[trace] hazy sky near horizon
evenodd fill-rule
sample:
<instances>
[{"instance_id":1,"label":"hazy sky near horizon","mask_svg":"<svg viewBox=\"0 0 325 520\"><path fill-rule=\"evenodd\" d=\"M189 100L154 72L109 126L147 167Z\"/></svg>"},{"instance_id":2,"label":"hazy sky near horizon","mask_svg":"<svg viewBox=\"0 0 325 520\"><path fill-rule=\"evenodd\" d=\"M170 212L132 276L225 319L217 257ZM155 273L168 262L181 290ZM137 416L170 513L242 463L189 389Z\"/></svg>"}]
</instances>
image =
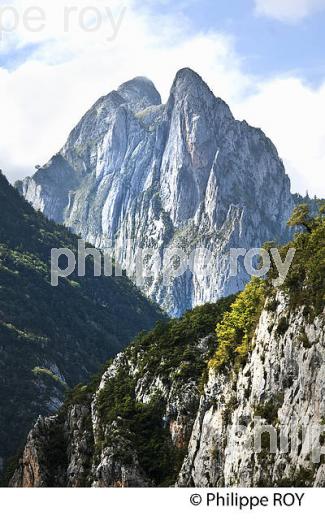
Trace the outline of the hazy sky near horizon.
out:
<instances>
[{"instance_id":1,"label":"hazy sky near horizon","mask_svg":"<svg viewBox=\"0 0 325 520\"><path fill-rule=\"evenodd\" d=\"M190 66L199 73L214 92L229 104L235 116L263 129L277 147L292 181L292 190L325 197L325 0L78 0L41 0L7 0L0 8L0 111L1 119L0 166L11 181L33 174L35 164L44 164L65 142L69 132L95 100L134 76L143 75L153 80L165 101L177 69ZM38 7L37 11L27 11L31 7Z\"/></svg>"}]
</instances>

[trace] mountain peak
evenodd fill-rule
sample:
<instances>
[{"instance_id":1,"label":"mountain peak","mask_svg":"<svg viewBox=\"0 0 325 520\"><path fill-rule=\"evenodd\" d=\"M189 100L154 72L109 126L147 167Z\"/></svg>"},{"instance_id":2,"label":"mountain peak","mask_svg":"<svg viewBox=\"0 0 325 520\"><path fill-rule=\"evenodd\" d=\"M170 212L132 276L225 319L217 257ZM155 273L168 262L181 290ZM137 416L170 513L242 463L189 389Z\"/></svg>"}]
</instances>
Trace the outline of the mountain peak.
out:
<instances>
[{"instance_id":1,"label":"mountain peak","mask_svg":"<svg viewBox=\"0 0 325 520\"><path fill-rule=\"evenodd\" d=\"M181 93L181 94L190 92L193 94L199 95L205 92L211 95L212 93L208 86L204 81L201 76L190 68L183 68L178 71L175 78L172 88L172 93Z\"/></svg>"},{"instance_id":2,"label":"mountain peak","mask_svg":"<svg viewBox=\"0 0 325 520\"><path fill-rule=\"evenodd\" d=\"M160 95L152 81L145 77L138 76L131 80L124 83L119 87L117 91L120 96L124 98L127 103L133 108L137 110L143 110L143 109L153 105L160 105L162 101Z\"/></svg>"},{"instance_id":3,"label":"mountain peak","mask_svg":"<svg viewBox=\"0 0 325 520\"><path fill-rule=\"evenodd\" d=\"M202 77L192 69L188 67L184 67L178 71L176 75L175 80L189 80L203 81Z\"/></svg>"}]
</instances>

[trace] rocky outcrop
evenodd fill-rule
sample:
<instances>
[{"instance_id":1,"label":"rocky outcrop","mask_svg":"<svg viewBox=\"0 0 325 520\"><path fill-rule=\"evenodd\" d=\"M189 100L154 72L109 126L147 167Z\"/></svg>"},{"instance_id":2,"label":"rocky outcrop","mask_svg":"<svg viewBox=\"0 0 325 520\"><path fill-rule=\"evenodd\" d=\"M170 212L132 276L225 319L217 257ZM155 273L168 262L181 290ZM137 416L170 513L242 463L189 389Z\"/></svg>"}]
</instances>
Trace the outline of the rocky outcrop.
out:
<instances>
[{"instance_id":1,"label":"rocky outcrop","mask_svg":"<svg viewBox=\"0 0 325 520\"><path fill-rule=\"evenodd\" d=\"M57 427L58 421L57 417L44 418L39 417L34 427L28 435L27 442L19 468L16 472L12 482L13 488L17 485L24 487L46 487L56 484L64 486L65 480L55 473L53 462L53 457L57 454L49 452L54 446L52 441L57 433ZM64 450L60 455L60 459L65 456ZM61 465L59 468L61 475L63 472L63 468Z\"/></svg>"},{"instance_id":2,"label":"rocky outcrop","mask_svg":"<svg viewBox=\"0 0 325 520\"><path fill-rule=\"evenodd\" d=\"M274 297L267 299L252 340L252 352L240 370L230 366L218 372L211 368L203 379L198 374L211 356L214 348L214 335L207 335L200 320L198 327L204 337L195 341L180 341L183 356L176 366L170 367L175 355L164 350L156 335L132 345L115 359L104 373L96 392L89 396L88 407L81 409L79 404L68 403L61 432L67 444L62 446L67 457L65 468L57 480L64 479L69 486L137 486L162 485L223 487L228 486L252 487L257 486L325 486L324 458L325 388L325 312L309 320L302 307L293 308L285 295L279 292ZM48 441L37 423L29 437L23 458L12 480L13 486L38 485L48 472L48 465L43 456ZM169 479L161 479L158 472L164 473L165 468L160 466L150 475L155 459L148 465L148 452L157 440L157 436L165 441L157 443L156 458L167 456L170 467ZM45 424L50 436L57 418L50 418ZM159 362L153 360L158 346L160 354ZM117 411L114 416L114 399L118 399ZM271 451L270 438L277 439ZM196 318L190 314L190 324ZM181 330L181 323L173 332ZM168 331L162 332L168 340ZM134 409L130 404L130 400L136 404Z\"/></svg>"},{"instance_id":3,"label":"rocky outcrop","mask_svg":"<svg viewBox=\"0 0 325 520\"><path fill-rule=\"evenodd\" d=\"M239 247L244 248L259 247L267 240L284 240L288 236L285 227L294 203L290 191L290 183L274 146L261 130L250 127L245 121L236 121L226 103L215 96L201 78L188 68L177 73L167 104L163 105L155 86L146 78L136 78L99 100L83 118L71 134L64 148L32 177L18 183L19 190L34 207L58 222L63 223L99 248L114 247L116 258L143 290L173 316L179 316L187 309L241 290L250 277L241 266L237 277L230 277L229 249ZM182 250L190 257L190 269L181 273L173 272L163 284L161 272L171 272L167 248ZM147 265L142 280L137 275L138 261ZM202 248L209 250L212 256L207 268ZM142 249L155 250L147 258L140 257Z\"/></svg>"}]
</instances>

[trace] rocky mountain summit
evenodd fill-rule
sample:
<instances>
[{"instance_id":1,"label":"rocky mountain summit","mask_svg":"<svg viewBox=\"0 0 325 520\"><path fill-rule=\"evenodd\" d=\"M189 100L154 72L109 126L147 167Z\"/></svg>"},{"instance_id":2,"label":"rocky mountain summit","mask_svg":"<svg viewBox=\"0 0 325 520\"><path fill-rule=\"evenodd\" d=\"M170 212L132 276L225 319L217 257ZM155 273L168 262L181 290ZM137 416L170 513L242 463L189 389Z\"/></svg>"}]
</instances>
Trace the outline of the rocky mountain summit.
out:
<instances>
[{"instance_id":1,"label":"rocky mountain summit","mask_svg":"<svg viewBox=\"0 0 325 520\"><path fill-rule=\"evenodd\" d=\"M186 310L241 290L249 278L241 266L237 277L230 277L229 249L239 247L244 248L259 247L266 241L275 239L281 241L287 238L286 223L294 203L290 191L290 183L275 147L262 131L251 127L244 121L236 121L226 103L212 93L201 77L188 68L177 72L167 103L162 105L160 96L152 82L144 78L135 78L97 101L71 133L63 149L31 177L17 184L20 191L31 204L51 219L63 223L95 246L105 249L113 244L116 259L123 265L132 279L136 279L137 263L143 249L153 249L156 255L143 258L147 271L141 286L145 293L173 316L179 316ZM191 269L162 283L162 272L169 269L168 248L182 249L188 256L204 247L213 253L208 269L199 252Z\"/></svg>"}]
</instances>

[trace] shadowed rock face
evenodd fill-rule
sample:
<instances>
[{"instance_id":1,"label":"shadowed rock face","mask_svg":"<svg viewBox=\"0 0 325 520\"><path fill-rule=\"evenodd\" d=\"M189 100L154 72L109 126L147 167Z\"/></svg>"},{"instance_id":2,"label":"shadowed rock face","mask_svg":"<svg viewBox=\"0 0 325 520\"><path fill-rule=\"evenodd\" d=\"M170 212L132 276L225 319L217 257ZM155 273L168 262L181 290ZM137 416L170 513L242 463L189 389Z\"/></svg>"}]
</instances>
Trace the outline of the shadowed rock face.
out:
<instances>
[{"instance_id":1,"label":"shadowed rock face","mask_svg":"<svg viewBox=\"0 0 325 520\"><path fill-rule=\"evenodd\" d=\"M236 279L229 275L229 249L236 247L259 247L267 240L286 239L286 222L293 206L289 180L274 146L261 130L250 127L246 122L236 121L226 103L215 96L200 77L188 68L177 73L167 104L162 105L159 94L152 83L144 78L135 78L99 100L82 119L70 135L63 149L31 178L25 179L18 187L26 199L52 219L65 224L96 246L105 248L111 239L116 245L116 257L127 268L129 276L134 277L140 248L155 248L163 266L167 263L165 247L180 247L189 253L195 248L205 247L213 252L214 260L208 270L204 268L204 262L197 262L193 270L173 279L166 285L161 284L161 269L156 270L147 280L143 288L146 294L163 306L171 315L179 315L189 308L241 290L249 278L241 268ZM148 268L153 263L149 258Z\"/></svg>"}]
</instances>

